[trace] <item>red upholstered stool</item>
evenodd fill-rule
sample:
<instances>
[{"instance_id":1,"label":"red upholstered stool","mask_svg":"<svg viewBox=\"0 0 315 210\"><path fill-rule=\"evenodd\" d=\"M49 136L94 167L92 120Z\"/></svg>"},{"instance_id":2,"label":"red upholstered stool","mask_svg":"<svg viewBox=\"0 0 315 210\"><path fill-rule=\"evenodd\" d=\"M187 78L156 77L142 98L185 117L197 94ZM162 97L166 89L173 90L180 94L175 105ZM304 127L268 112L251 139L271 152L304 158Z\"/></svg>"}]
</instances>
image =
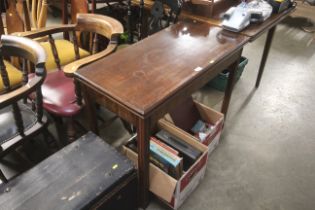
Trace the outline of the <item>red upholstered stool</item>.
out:
<instances>
[{"instance_id":1,"label":"red upholstered stool","mask_svg":"<svg viewBox=\"0 0 315 210\"><path fill-rule=\"evenodd\" d=\"M65 143L69 142L66 140L72 141L75 137L74 121L73 118L79 114L82 108L77 102L76 97L75 90L75 86L72 78L67 77L62 70L56 70L56 71L48 73L44 82L42 85L43 105L44 109L54 118L59 139ZM64 124L62 118L66 118L66 126L62 125ZM29 77L30 79L34 77L34 74L30 74ZM66 128L67 137L64 136L65 128ZM31 99L35 99L34 95L31 95Z\"/></svg>"},{"instance_id":2,"label":"red upholstered stool","mask_svg":"<svg viewBox=\"0 0 315 210\"><path fill-rule=\"evenodd\" d=\"M76 99L74 83L72 78L66 77L63 71L58 71L58 70L54 72L48 73L46 78L42 86L43 98L43 105L46 111L52 114L63 117L71 117L78 114L82 107L78 105Z\"/></svg>"}]
</instances>

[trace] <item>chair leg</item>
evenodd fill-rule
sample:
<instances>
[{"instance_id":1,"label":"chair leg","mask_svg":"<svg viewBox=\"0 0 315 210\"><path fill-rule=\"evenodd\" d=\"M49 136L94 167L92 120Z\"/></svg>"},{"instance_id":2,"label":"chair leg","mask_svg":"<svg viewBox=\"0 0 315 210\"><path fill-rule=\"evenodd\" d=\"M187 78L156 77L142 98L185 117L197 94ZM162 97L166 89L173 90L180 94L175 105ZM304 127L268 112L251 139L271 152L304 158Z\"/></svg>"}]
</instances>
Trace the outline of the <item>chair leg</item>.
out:
<instances>
[{"instance_id":1,"label":"chair leg","mask_svg":"<svg viewBox=\"0 0 315 210\"><path fill-rule=\"evenodd\" d=\"M1 169L0 170L0 179L3 183L7 183L8 181Z\"/></svg>"},{"instance_id":2,"label":"chair leg","mask_svg":"<svg viewBox=\"0 0 315 210\"><path fill-rule=\"evenodd\" d=\"M62 118L57 116L52 116L52 117L54 121L58 137L59 142L61 142L61 144L66 145L67 143L66 137L65 134L64 124Z\"/></svg>"},{"instance_id":3,"label":"chair leg","mask_svg":"<svg viewBox=\"0 0 315 210\"><path fill-rule=\"evenodd\" d=\"M69 143L75 141L76 137L75 123L73 118L71 117L69 118L67 118L67 133L68 141Z\"/></svg>"},{"instance_id":4,"label":"chair leg","mask_svg":"<svg viewBox=\"0 0 315 210\"><path fill-rule=\"evenodd\" d=\"M49 131L48 128L44 128L43 133L44 140L48 148L52 148L54 151L54 149L58 149L62 147L60 141L59 141L56 139L54 137Z\"/></svg>"}]
</instances>

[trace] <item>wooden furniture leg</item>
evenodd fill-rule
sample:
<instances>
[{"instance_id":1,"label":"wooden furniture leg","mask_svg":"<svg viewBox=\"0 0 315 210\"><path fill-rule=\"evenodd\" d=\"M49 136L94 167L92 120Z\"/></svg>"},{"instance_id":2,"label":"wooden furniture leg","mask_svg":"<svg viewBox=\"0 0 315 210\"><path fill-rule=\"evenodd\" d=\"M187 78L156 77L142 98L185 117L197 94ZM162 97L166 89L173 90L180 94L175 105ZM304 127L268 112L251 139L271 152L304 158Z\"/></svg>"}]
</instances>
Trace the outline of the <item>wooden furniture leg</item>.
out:
<instances>
[{"instance_id":1,"label":"wooden furniture leg","mask_svg":"<svg viewBox=\"0 0 315 210\"><path fill-rule=\"evenodd\" d=\"M264 69L268 56L272 42L275 30L276 30L276 24L275 26L271 28L268 32L267 36L263 53L261 61L257 78L255 86L257 88L259 87L262 76Z\"/></svg>"},{"instance_id":2,"label":"wooden furniture leg","mask_svg":"<svg viewBox=\"0 0 315 210\"><path fill-rule=\"evenodd\" d=\"M88 126L89 124L89 129L96 134L98 134L99 133L97 125L97 118L95 104L93 98L90 96L88 88L85 87L87 86L82 85L81 88L82 88L83 96L85 104L85 110Z\"/></svg>"},{"instance_id":3,"label":"wooden furniture leg","mask_svg":"<svg viewBox=\"0 0 315 210\"><path fill-rule=\"evenodd\" d=\"M94 0L92 0L92 13L95 13L96 11L96 1Z\"/></svg>"},{"instance_id":4,"label":"wooden furniture leg","mask_svg":"<svg viewBox=\"0 0 315 210\"><path fill-rule=\"evenodd\" d=\"M236 60L229 68L229 74L227 86L226 88L224 97L221 109L221 112L224 114L225 118L226 118L228 110L231 97L235 82L236 77L236 73L238 69L239 64L242 52L242 50L241 49L239 59Z\"/></svg>"},{"instance_id":5,"label":"wooden furniture leg","mask_svg":"<svg viewBox=\"0 0 315 210\"><path fill-rule=\"evenodd\" d=\"M139 119L138 122L137 129L138 153L138 185L139 183L138 192L139 206L143 208L144 209L148 206L149 200L149 147L150 127L149 120L147 119Z\"/></svg>"},{"instance_id":6,"label":"wooden furniture leg","mask_svg":"<svg viewBox=\"0 0 315 210\"><path fill-rule=\"evenodd\" d=\"M62 0L62 24L68 24L68 0ZM64 39L69 40L69 34L68 32L64 32Z\"/></svg>"},{"instance_id":7,"label":"wooden furniture leg","mask_svg":"<svg viewBox=\"0 0 315 210\"><path fill-rule=\"evenodd\" d=\"M139 11L139 16L138 31L138 36L139 40L143 39L144 38L142 32L143 34L143 21L144 17L143 19L144 7L144 0L140 0Z\"/></svg>"},{"instance_id":8,"label":"wooden furniture leg","mask_svg":"<svg viewBox=\"0 0 315 210\"><path fill-rule=\"evenodd\" d=\"M128 40L128 44L132 44L133 42L132 26L131 21L132 17L130 16L132 15L131 12L131 0L127 0L128 9L127 10L127 24Z\"/></svg>"},{"instance_id":9,"label":"wooden furniture leg","mask_svg":"<svg viewBox=\"0 0 315 210\"><path fill-rule=\"evenodd\" d=\"M67 145L67 142L65 134L64 124L62 118L54 115L51 115L55 123L55 125L57 133L58 139L64 146Z\"/></svg>"}]
</instances>

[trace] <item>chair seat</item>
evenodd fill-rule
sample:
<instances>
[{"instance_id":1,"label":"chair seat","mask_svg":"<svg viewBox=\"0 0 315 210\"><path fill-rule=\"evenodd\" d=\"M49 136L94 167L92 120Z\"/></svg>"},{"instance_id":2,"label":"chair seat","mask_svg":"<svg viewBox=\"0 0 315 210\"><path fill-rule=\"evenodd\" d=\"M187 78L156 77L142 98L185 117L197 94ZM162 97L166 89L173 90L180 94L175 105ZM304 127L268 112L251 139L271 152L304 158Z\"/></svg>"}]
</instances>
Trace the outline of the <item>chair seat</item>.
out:
<instances>
[{"instance_id":1,"label":"chair seat","mask_svg":"<svg viewBox=\"0 0 315 210\"><path fill-rule=\"evenodd\" d=\"M0 110L0 145L1 145L19 135L19 133L16 125L15 122L12 110L12 106L8 106ZM32 111L30 107L22 103L18 103L19 108L20 108L24 126L24 132L25 132L34 126L37 122L37 120L36 113Z\"/></svg>"},{"instance_id":2,"label":"chair seat","mask_svg":"<svg viewBox=\"0 0 315 210\"><path fill-rule=\"evenodd\" d=\"M74 44L67 40L55 40L55 43L60 61L61 66L63 66L72 62L76 60L75 57ZM49 42L40 42L41 46L45 49L47 56L46 65L45 63L46 69L49 73L57 68L52 51L51 46ZM80 58L86 57L90 55L90 53L80 48L79 49Z\"/></svg>"},{"instance_id":3,"label":"chair seat","mask_svg":"<svg viewBox=\"0 0 315 210\"><path fill-rule=\"evenodd\" d=\"M6 68L8 75L11 87L14 87L20 85L22 81L22 72L15 67L13 65L6 61L4 61L4 64ZM4 90L4 87L2 79L0 79L0 92Z\"/></svg>"},{"instance_id":4,"label":"chair seat","mask_svg":"<svg viewBox=\"0 0 315 210\"><path fill-rule=\"evenodd\" d=\"M63 117L70 117L75 115L79 113L82 107L77 104L76 101L75 89L73 79L65 76L62 70L48 73L44 82L42 85L43 102L43 106L46 111L55 115Z\"/></svg>"}]
</instances>

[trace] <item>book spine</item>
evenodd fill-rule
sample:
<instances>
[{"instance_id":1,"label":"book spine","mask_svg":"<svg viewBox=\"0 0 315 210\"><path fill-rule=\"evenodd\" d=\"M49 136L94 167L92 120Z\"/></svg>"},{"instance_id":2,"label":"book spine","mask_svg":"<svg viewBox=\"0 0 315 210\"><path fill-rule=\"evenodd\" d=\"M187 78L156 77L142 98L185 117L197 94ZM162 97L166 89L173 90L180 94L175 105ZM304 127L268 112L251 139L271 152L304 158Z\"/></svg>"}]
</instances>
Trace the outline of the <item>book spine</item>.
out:
<instances>
[{"instance_id":1,"label":"book spine","mask_svg":"<svg viewBox=\"0 0 315 210\"><path fill-rule=\"evenodd\" d=\"M159 159L154 156L156 155L151 154L150 157L150 161L155 165L165 172L168 173L169 173L169 167L160 161L159 160Z\"/></svg>"},{"instance_id":2,"label":"book spine","mask_svg":"<svg viewBox=\"0 0 315 210\"><path fill-rule=\"evenodd\" d=\"M177 155L178 157L179 153L177 150L176 150L165 144L156 138L154 137L152 137L149 139L153 141L162 147L175 155Z\"/></svg>"},{"instance_id":3,"label":"book spine","mask_svg":"<svg viewBox=\"0 0 315 210\"><path fill-rule=\"evenodd\" d=\"M159 157L163 160L168 164L174 166L172 167L176 167L179 164L180 160L179 158L177 159L173 157L171 157L170 153L160 146L159 145L152 141L150 141L150 150L151 152Z\"/></svg>"}]
</instances>

